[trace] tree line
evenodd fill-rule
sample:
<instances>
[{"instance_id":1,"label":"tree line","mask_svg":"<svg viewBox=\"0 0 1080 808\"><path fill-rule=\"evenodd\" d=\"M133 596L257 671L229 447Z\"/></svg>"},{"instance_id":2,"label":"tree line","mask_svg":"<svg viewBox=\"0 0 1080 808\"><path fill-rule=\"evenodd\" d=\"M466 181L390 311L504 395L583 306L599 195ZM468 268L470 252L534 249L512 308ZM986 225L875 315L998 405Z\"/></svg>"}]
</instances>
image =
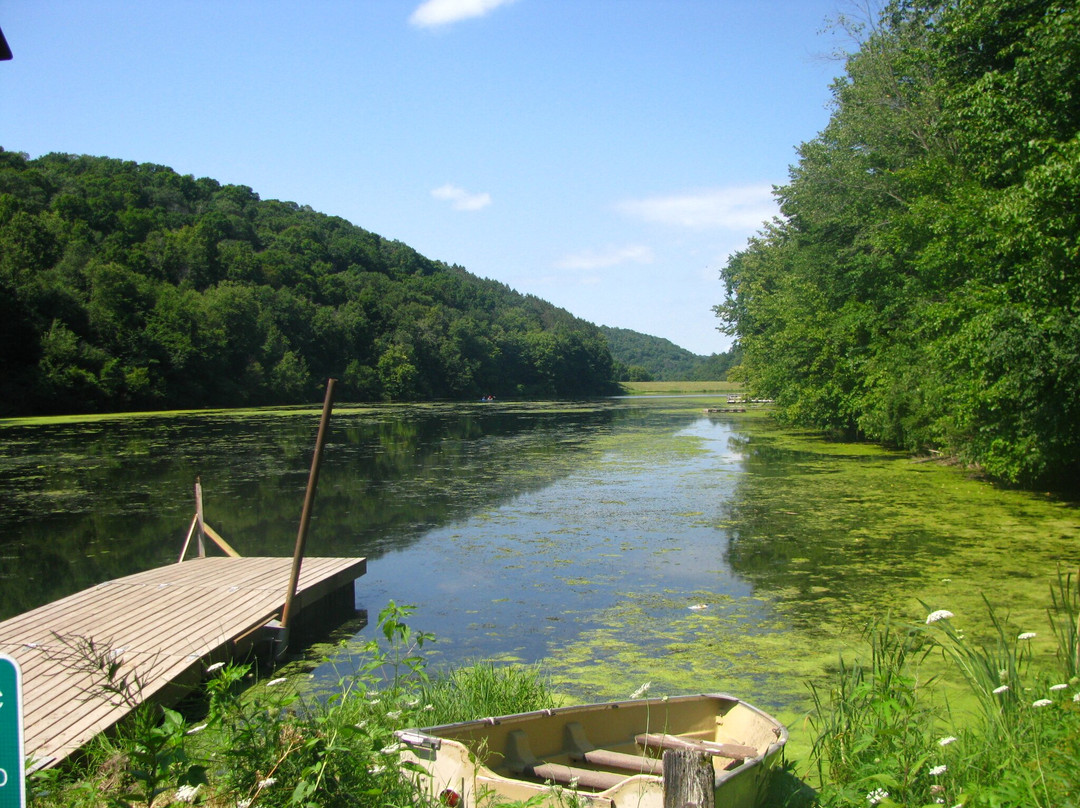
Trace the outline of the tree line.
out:
<instances>
[{"instance_id":1,"label":"tree line","mask_svg":"<svg viewBox=\"0 0 1080 808\"><path fill-rule=\"evenodd\" d=\"M832 114L825 130L800 147L788 183L776 190L782 213L722 269L727 295L716 312L744 352L740 372L757 394L774 398L783 418L922 452L940 452L980 467L997 480L1028 486L1076 486L1080 470L1080 4L1032 0L893 0L875 19L846 25L858 44L832 88Z\"/></svg>"},{"instance_id":2,"label":"tree line","mask_svg":"<svg viewBox=\"0 0 1080 808\"><path fill-rule=\"evenodd\" d=\"M706 356L698 355L676 345L669 340L623 328L600 326L600 330L606 338L613 357L615 378L619 381L718 381L726 379L728 369L738 361L737 350Z\"/></svg>"},{"instance_id":3,"label":"tree line","mask_svg":"<svg viewBox=\"0 0 1080 808\"><path fill-rule=\"evenodd\" d=\"M583 397L612 391L612 358L598 328L544 301L423 256L401 242L387 240L343 220L294 203L261 199L251 188L178 173L164 166L99 157L52 154L31 160L21 153L0 150L0 415L117 410L302 403L320 399L319 386L330 376L340 379L340 397L355 400L457 399L479 397Z\"/></svg>"}]
</instances>

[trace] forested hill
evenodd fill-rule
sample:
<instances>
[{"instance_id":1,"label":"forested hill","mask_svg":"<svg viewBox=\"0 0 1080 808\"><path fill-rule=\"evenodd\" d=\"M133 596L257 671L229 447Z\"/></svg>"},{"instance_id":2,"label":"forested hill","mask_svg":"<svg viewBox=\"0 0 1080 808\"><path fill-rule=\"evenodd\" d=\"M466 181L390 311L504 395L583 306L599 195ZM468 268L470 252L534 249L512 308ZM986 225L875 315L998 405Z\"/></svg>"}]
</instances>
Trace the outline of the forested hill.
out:
<instances>
[{"instance_id":1,"label":"forested hill","mask_svg":"<svg viewBox=\"0 0 1080 808\"><path fill-rule=\"evenodd\" d=\"M794 422L850 431L910 450L935 450L976 464L997 479L1029 486L1080 487L1080 3L1039 0L915 0L890 3L846 63L846 73L833 85L834 110L826 129L799 149L799 160L778 195L783 216L729 261L723 272L729 297L717 311L743 348L745 379L756 393L776 399L781 413Z\"/></svg>"},{"instance_id":2,"label":"forested hill","mask_svg":"<svg viewBox=\"0 0 1080 808\"><path fill-rule=\"evenodd\" d=\"M737 355L731 352L705 356L697 355L676 345L668 339L648 335L631 330L601 325L600 330L606 337L615 365L615 376L620 381L685 381L724 380L730 366L737 361Z\"/></svg>"},{"instance_id":3,"label":"forested hill","mask_svg":"<svg viewBox=\"0 0 1080 808\"><path fill-rule=\"evenodd\" d=\"M310 402L321 400L320 386L330 375L340 380L338 400L470 399L481 395L582 397L610 391L613 364L604 338L595 326L541 300L422 256L401 242L386 240L348 222L293 203L260 199L253 189L180 174L162 166L95 157L52 154L34 160L0 149L0 415Z\"/></svg>"}]
</instances>

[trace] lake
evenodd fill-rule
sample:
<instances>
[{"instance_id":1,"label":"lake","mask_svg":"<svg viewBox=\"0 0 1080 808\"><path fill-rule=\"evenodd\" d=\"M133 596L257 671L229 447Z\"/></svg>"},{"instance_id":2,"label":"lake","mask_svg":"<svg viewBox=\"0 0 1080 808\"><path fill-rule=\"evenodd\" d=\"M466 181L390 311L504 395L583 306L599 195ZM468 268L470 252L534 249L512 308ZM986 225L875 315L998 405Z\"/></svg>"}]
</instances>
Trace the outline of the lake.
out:
<instances>
[{"instance_id":1,"label":"lake","mask_svg":"<svg viewBox=\"0 0 1080 808\"><path fill-rule=\"evenodd\" d=\"M655 693L724 690L783 712L806 702L806 680L831 668L875 616L920 622L929 609L949 608L976 638L987 623L984 593L1013 627L1049 636L1044 612L1059 568L1075 572L1080 561L1080 522L1074 505L1043 494L1002 490L961 470L867 445L826 442L813 434L779 428L761 413L706 415L719 399L655 397L576 403L336 406L308 540L309 555L367 556L369 572L357 583L357 607L374 617L389 600L417 606L411 625L437 635L429 656L434 665L489 659L542 663L557 690L577 698L624 697L647 681ZM176 560L194 510L193 483L201 477L207 520L243 555L292 555L318 421L318 408L0 420L0 619L117 576ZM351 665L347 646L315 674L329 677Z\"/></svg>"}]
</instances>

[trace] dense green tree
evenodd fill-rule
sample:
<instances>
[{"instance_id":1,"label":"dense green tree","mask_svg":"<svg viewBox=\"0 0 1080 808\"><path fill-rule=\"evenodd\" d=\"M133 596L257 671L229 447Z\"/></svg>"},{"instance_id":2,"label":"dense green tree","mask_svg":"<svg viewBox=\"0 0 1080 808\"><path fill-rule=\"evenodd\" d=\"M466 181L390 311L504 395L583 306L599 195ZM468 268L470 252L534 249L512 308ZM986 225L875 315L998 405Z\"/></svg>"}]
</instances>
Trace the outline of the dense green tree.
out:
<instances>
[{"instance_id":1,"label":"dense green tree","mask_svg":"<svg viewBox=\"0 0 1080 808\"><path fill-rule=\"evenodd\" d=\"M626 329L602 326L600 330L606 338L614 361L616 378L620 381L715 381L724 380L728 369L733 363L733 357L730 353L716 354L706 357L697 355L676 345L669 340Z\"/></svg>"},{"instance_id":2,"label":"dense green tree","mask_svg":"<svg viewBox=\"0 0 1080 808\"><path fill-rule=\"evenodd\" d=\"M250 188L179 175L164 166L54 153L35 160L0 149L0 415L115 409L290 403L317 400L319 387L329 375L342 379L342 394L357 399L469 398L486 395L598 395L612 390L611 357L596 327L538 299L424 257L402 243L388 241L342 220L293 203L262 199Z\"/></svg>"},{"instance_id":3,"label":"dense green tree","mask_svg":"<svg viewBox=\"0 0 1080 808\"><path fill-rule=\"evenodd\" d=\"M1080 5L1039 0L895 0L866 28L833 88L834 108L828 126L802 148L788 184L777 191L783 215L729 261L723 272L728 295L716 310L744 352L741 372L758 393L776 398L786 419L839 430L914 450L935 449L960 456L1000 479L1016 483L1063 485L1080 478L1080 333L1076 326L1080 297Z\"/></svg>"}]
</instances>

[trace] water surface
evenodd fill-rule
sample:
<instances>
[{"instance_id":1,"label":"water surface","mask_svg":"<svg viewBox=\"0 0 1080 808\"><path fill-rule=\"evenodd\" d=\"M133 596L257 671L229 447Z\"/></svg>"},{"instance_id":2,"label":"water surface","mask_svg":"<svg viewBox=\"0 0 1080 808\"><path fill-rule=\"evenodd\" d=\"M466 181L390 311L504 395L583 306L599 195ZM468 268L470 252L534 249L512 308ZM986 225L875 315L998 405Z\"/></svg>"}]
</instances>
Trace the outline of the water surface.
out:
<instances>
[{"instance_id":1,"label":"water surface","mask_svg":"<svg viewBox=\"0 0 1080 808\"><path fill-rule=\"evenodd\" d=\"M485 404L336 408L307 549L311 555L367 556L369 573L357 584L357 606L374 616L390 599L417 605L413 625L438 636L430 657L435 665L487 658L543 663L558 690L579 698L624 696L648 681L656 692L727 690L777 710L805 701L805 679L825 672L872 618L890 611L899 619L920 620L927 606L950 609L978 635L985 592L1020 630L1044 630L1048 590L1060 565L1076 569L1080 531L1075 507L1042 495L1000 490L961 471L867 446L838 444L776 427L760 415L706 415L702 409L716 400L649 398L582 404ZM5 617L109 578L175 560L193 513L192 482L201 476L207 520L244 555L291 555L319 416L314 408L0 422L0 616ZM318 675L347 670L352 657L346 647Z\"/></svg>"}]
</instances>

